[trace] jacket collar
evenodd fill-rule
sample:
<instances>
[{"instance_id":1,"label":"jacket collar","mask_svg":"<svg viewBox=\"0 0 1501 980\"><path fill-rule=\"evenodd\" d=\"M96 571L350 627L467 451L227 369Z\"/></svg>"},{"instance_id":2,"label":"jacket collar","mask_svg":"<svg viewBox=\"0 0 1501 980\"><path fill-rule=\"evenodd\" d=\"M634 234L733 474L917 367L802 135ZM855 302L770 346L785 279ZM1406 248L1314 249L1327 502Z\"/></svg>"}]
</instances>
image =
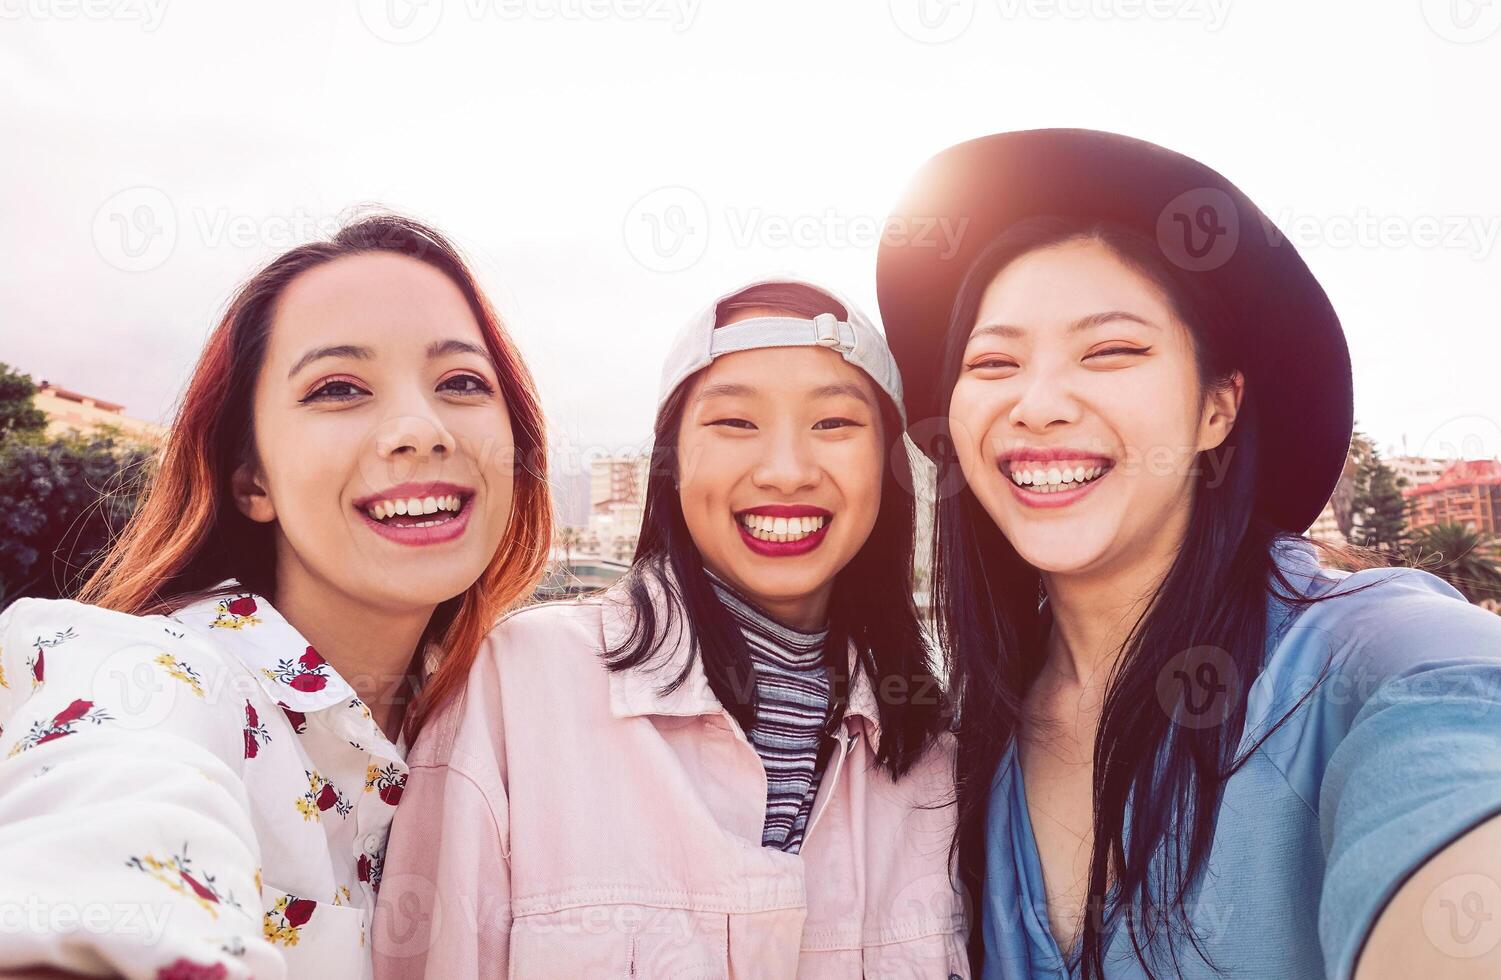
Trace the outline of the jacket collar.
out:
<instances>
[{"instance_id":1,"label":"jacket collar","mask_svg":"<svg viewBox=\"0 0 1501 980\"><path fill-rule=\"evenodd\" d=\"M357 698L351 686L264 597L243 590L235 579L229 579L214 587L215 595L178 609L171 618L205 633L216 645L230 652L249 669L273 701L300 713L313 712Z\"/></svg>"},{"instance_id":2,"label":"jacket collar","mask_svg":"<svg viewBox=\"0 0 1501 980\"><path fill-rule=\"evenodd\" d=\"M725 713L713 692L698 657L690 658L690 642L683 628L683 616L676 617L673 629L661 637L656 655L646 666L609 672L611 714L618 718L653 715L688 716ZM860 669L853 642L849 646L850 691L845 716L846 727L863 718L873 751L879 747L879 720L874 693L864 669ZM619 584L600 595L604 649L619 649L630 635L634 613L627 590ZM652 598L659 625L665 618L669 600L660 581L650 574L642 576ZM682 684L668 693L661 691L687 664L688 669Z\"/></svg>"}]
</instances>

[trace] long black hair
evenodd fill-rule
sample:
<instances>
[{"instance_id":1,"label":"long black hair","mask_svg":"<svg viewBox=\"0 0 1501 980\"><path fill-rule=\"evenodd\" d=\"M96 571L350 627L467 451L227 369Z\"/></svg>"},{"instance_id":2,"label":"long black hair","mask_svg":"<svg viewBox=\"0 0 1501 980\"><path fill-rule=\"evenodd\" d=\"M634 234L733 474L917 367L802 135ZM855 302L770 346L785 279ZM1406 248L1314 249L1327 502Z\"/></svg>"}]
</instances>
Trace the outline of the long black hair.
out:
<instances>
[{"instance_id":1,"label":"long black hair","mask_svg":"<svg viewBox=\"0 0 1501 980\"><path fill-rule=\"evenodd\" d=\"M848 693L850 640L854 642L857 663L876 693L881 736L875 762L897 779L907 771L947 723L946 699L932 669L932 659L913 601L915 510L910 467L898 414L889 399L880 392L881 416L888 446L878 514L868 540L835 578L829 605L829 628L823 656L831 679L831 720L840 714ZM685 522L676 485L678 432L693 378L682 383L657 414L644 505L643 526L631 570L622 581L632 608L632 628L619 647L604 652L610 670L632 669L652 661L664 637L681 628L690 642L690 656L678 674L666 683L664 693L681 685L698 657L712 692L745 732L753 728L757 710L753 669L747 645L731 613L720 601ZM719 322L736 309L762 308L810 318L826 311L844 319L848 314L840 303L817 289L795 284L768 284L750 287L720 303ZM665 621L659 621L652 591L666 591Z\"/></svg>"},{"instance_id":2,"label":"long black hair","mask_svg":"<svg viewBox=\"0 0 1501 980\"><path fill-rule=\"evenodd\" d=\"M1259 448L1255 388L1247 384L1233 430L1219 447L1198 455L1186 536L1154 598L1129 631L1107 686L1093 752L1093 842L1079 952L1084 978L1103 977L1106 924L1123 914L1137 960L1150 978L1163 948L1176 974L1181 937L1215 970L1195 933L1176 920L1208 860L1223 785L1277 726L1257 733L1256 746L1237 756L1250 680L1259 673L1265 650L1268 592L1297 607L1315 601L1300 594L1271 559L1271 544L1286 532L1258 516L1255 503ZM967 485L937 502L933 559L934 598L957 718L956 787L960 810L955 839L962 885L976 908L982 908L985 811L999 764L1019 730L1024 698L1045 660L1044 585L1038 570L1019 557ZM1215 295L1165 259L1150 238L1108 223L1041 217L1013 224L976 257L958 291L945 342L940 390L952 391L985 288L1005 265L1027 252L1081 239L1099 242L1161 289L1192 337L1199 378L1205 391L1227 383L1238 366L1228 316ZM1206 649L1242 683L1226 685L1214 724L1182 724L1199 710L1186 687L1164 689L1158 681L1187 655ZM938 444L939 486L957 463L951 435ZM970 946L977 967L983 957L982 929L973 930Z\"/></svg>"}]
</instances>

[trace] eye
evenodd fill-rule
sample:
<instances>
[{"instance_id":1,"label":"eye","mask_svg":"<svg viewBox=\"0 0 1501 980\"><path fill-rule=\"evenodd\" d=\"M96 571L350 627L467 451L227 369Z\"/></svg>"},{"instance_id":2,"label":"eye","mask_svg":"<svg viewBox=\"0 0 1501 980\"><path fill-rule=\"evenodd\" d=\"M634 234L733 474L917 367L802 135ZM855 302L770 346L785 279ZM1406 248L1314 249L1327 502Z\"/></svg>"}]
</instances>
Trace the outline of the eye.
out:
<instances>
[{"instance_id":1,"label":"eye","mask_svg":"<svg viewBox=\"0 0 1501 980\"><path fill-rule=\"evenodd\" d=\"M1018 366L1014 361L997 355L988 355L969 365L966 370L995 370L1009 368L1014 368Z\"/></svg>"},{"instance_id":2,"label":"eye","mask_svg":"<svg viewBox=\"0 0 1501 980\"><path fill-rule=\"evenodd\" d=\"M724 426L733 428L754 429L755 427L752 423L746 420L737 418L730 418L713 421L707 424L714 426Z\"/></svg>"},{"instance_id":3,"label":"eye","mask_svg":"<svg viewBox=\"0 0 1501 980\"><path fill-rule=\"evenodd\" d=\"M304 404L317 401L330 401L339 402L352 400L360 395L369 393L351 381L339 379L333 379L319 386L299 401Z\"/></svg>"},{"instance_id":4,"label":"eye","mask_svg":"<svg viewBox=\"0 0 1501 980\"><path fill-rule=\"evenodd\" d=\"M1103 357L1119 355L1140 355L1148 353L1151 348L1140 348L1125 346L1113 346L1087 355L1086 359L1098 357Z\"/></svg>"},{"instance_id":5,"label":"eye","mask_svg":"<svg viewBox=\"0 0 1501 980\"><path fill-rule=\"evenodd\" d=\"M858 427L863 424L847 418L831 418L821 420L813 425L815 430L840 428L850 426Z\"/></svg>"},{"instance_id":6,"label":"eye","mask_svg":"<svg viewBox=\"0 0 1501 980\"><path fill-rule=\"evenodd\" d=\"M461 374L445 379L439 386L439 390L446 390L465 395L486 394L493 394L493 388L483 379L471 374Z\"/></svg>"}]
</instances>

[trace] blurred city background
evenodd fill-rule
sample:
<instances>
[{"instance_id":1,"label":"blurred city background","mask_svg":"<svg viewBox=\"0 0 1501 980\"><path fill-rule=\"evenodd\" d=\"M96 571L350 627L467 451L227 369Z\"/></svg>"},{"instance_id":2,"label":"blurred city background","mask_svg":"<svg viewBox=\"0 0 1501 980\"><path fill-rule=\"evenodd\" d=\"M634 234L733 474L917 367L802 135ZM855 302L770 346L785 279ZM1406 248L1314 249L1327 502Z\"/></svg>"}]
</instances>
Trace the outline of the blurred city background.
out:
<instances>
[{"instance_id":1,"label":"blurred city background","mask_svg":"<svg viewBox=\"0 0 1501 980\"><path fill-rule=\"evenodd\" d=\"M67 596L75 588L110 531L127 519L165 431L160 425L129 416L123 406L43 379L39 382L0 363L0 603L0 607L22 595ZM1443 577L1473 601L1501 614L1501 459L1464 457L1464 442L1434 441L1451 451L1439 457L1380 450L1369 437L1357 431L1339 485L1307 536L1333 545L1355 545L1394 565L1417 565ZM539 600L583 594L607 587L627 571L640 534L650 458L642 453L593 455L586 470L558 469L551 474L557 524L550 569L536 592ZM928 541L932 523L932 481L918 476L919 503L916 602L925 619L930 619ZM1454 432L1462 433L1484 420L1459 419ZM914 449L914 464L927 468Z\"/></svg>"}]
</instances>

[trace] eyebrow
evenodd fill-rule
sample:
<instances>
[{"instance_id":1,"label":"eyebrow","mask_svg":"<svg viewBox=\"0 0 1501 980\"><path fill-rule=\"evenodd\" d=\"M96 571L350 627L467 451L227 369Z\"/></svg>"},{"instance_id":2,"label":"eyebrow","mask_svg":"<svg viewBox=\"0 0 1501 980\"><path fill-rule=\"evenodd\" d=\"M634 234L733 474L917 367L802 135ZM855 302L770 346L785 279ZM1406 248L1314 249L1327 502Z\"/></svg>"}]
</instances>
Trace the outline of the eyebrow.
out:
<instances>
[{"instance_id":1,"label":"eyebrow","mask_svg":"<svg viewBox=\"0 0 1501 980\"><path fill-rule=\"evenodd\" d=\"M332 357L339 357L369 360L376 358L375 352L369 347L345 344L340 345L317 347L309 350L299 358L288 373L289 380L306 366L320 359ZM431 342L426 349L426 356L429 360L459 353L472 353L489 361L490 355L484 347L457 338Z\"/></svg>"},{"instance_id":2,"label":"eyebrow","mask_svg":"<svg viewBox=\"0 0 1501 980\"><path fill-rule=\"evenodd\" d=\"M813 398L825 398L845 396L856 398L867 405L871 404L870 399L859 385L851 382L839 382L820 386L811 390L808 395ZM709 385L702 389L694 401L699 402L715 397L749 397L756 394L757 389L752 386L736 383L720 383Z\"/></svg>"},{"instance_id":3,"label":"eyebrow","mask_svg":"<svg viewBox=\"0 0 1501 980\"><path fill-rule=\"evenodd\" d=\"M855 398L869 406L870 400L862 388L858 385L851 382L841 382L818 387L811 392L813 398L824 398L846 396Z\"/></svg>"},{"instance_id":4,"label":"eyebrow","mask_svg":"<svg viewBox=\"0 0 1501 980\"><path fill-rule=\"evenodd\" d=\"M1126 320L1138 323L1148 327L1159 328L1159 325L1134 314L1124 311L1115 310L1089 314L1075 321L1066 328L1066 332L1071 335L1075 333L1094 328L1116 320ZM982 336L997 336L1009 339L1018 339L1027 332L1023 327L1007 324L988 324L973 329L970 339Z\"/></svg>"}]
</instances>

